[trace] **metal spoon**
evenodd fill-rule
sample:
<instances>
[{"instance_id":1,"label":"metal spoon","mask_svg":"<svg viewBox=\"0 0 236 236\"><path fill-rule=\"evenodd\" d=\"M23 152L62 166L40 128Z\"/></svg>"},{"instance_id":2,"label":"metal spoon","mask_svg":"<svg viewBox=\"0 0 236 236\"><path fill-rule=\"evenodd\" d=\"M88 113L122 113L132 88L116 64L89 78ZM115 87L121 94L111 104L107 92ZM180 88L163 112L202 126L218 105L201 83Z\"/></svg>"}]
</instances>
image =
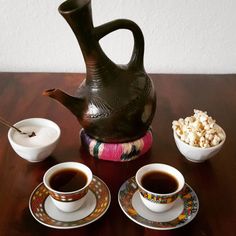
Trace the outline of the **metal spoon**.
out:
<instances>
[{"instance_id":1,"label":"metal spoon","mask_svg":"<svg viewBox=\"0 0 236 236\"><path fill-rule=\"evenodd\" d=\"M36 136L35 132L34 131L30 133L27 133L22 131L13 125L12 125L7 121L1 117L0 118L0 123L1 123L6 126L12 128L13 128L20 133L24 135L28 135L28 137L31 137Z\"/></svg>"}]
</instances>

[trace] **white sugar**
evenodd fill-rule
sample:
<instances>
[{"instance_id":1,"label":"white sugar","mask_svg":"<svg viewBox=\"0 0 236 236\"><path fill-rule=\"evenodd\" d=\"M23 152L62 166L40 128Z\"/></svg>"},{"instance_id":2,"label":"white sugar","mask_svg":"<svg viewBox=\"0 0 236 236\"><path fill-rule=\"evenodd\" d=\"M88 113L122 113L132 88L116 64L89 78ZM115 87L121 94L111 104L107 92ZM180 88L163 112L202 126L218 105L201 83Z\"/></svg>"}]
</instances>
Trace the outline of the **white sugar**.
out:
<instances>
[{"instance_id":1,"label":"white sugar","mask_svg":"<svg viewBox=\"0 0 236 236\"><path fill-rule=\"evenodd\" d=\"M29 133L35 132L36 136L30 137L27 135L23 135L16 131L15 131L13 135L13 139L17 144L28 147L38 147L47 145L55 141L58 136L58 132L53 128L52 127L32 126L21 126L23 127L19 127L21 131Z\"/></svg>"}]
</instances>

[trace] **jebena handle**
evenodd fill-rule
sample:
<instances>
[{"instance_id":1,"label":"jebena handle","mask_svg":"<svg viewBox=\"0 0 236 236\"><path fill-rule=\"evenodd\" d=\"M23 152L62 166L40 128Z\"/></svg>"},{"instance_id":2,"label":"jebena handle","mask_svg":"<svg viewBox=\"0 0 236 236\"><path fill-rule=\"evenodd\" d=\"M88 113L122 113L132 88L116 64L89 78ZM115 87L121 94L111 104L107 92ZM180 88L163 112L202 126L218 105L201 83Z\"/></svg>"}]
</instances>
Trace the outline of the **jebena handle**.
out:
<instances>
[{"instance_id":1,"label":"jebena handle","mask_svg":"<svg viewBox=\"0 0 236 236\"><path fill-rule=\"evenodd\" d=\"M130 20L124 19L119 19L104 24L100 26L94 28L94 35L98 40L110 33L119 29L126 29L130 30L133 34L134 40L134 45L132 55L128 65L129 68L143 69L143 65L144 47L144 38L141 30L137 24Z\"/></svg>"}]
</instances>

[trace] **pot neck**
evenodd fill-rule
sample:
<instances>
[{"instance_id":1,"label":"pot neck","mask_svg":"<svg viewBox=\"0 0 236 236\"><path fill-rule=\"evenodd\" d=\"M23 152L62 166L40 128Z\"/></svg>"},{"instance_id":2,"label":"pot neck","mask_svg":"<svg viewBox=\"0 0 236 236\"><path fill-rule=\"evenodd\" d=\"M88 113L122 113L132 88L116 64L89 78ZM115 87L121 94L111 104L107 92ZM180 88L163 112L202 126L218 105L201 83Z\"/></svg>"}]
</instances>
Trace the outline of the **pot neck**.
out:
<instances>
[{"instance_id":1,"label":"pot neck","mask_svg":"<svg viewBox=\"0 0 236 236\"><path fill-rule=\"evenodd\" d=\"M92 78L96 80L101 77L101 73L107 73L104 69L104 60L107 64L114 65L114 64L105 54L99 44L98 38L94 36L94 27L92 17L91 0L69 0L59 5L59 12L65 19L70 26L74 33L79 43L84 59L86 65L87 75L87 79Z\"/></svg>"}]
</instances>

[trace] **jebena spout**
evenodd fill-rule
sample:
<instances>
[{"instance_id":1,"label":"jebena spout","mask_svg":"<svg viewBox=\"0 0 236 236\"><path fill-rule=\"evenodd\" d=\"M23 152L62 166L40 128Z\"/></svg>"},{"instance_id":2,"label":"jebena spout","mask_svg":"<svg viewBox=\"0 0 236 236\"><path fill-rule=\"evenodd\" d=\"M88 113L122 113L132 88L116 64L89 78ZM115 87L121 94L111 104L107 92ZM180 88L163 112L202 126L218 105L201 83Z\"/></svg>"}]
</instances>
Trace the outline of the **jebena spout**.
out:
<instances>
[{"instance_id":1,"label":"jebena spout","mask_svg":"<svg viewBox=\"0 0 236 236\"><path fill-rule=\"evenodd\" d=\"M85 106L84 105L84 99L71 96L64 92L59 89L58 89L52 88L54 89L49 89L44 91L43 94L44 96L48 96L56 100L66 107L68 109L78 118L80 118Z\"/></svg>"}]
</instances>

